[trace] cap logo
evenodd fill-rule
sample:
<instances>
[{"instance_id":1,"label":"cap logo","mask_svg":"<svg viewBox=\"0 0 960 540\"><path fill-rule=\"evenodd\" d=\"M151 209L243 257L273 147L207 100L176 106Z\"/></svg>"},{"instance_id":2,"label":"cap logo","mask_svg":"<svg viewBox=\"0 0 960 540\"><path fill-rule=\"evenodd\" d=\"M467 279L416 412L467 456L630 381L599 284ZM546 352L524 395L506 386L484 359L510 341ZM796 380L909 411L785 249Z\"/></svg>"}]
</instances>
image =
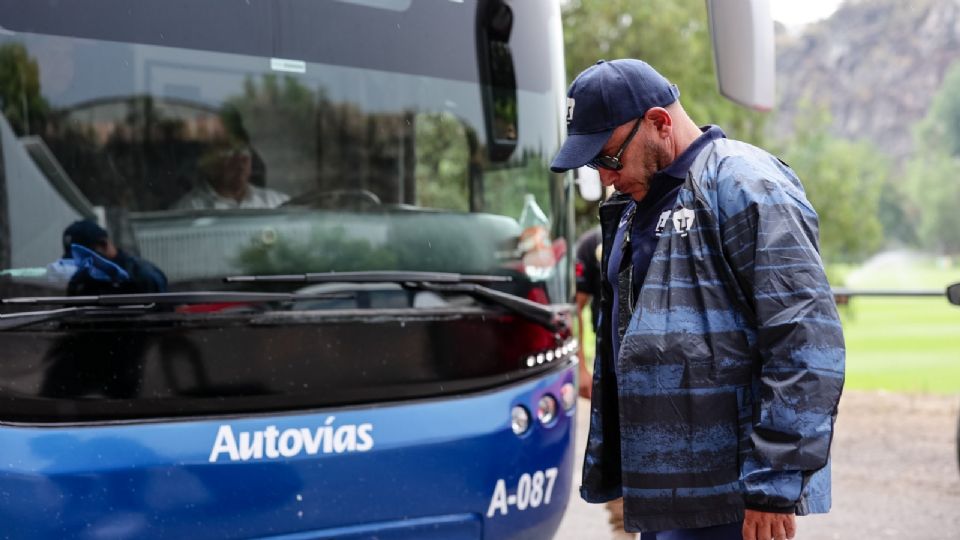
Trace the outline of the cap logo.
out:
<instances>
[{"instance_id":1,"label":"cap logo","mask_svg":"<svg viewBox=\"0 0 960 540\"><path fill-rule=\"evenodd\" d=\"M567 116L566 120L568 124L573 121L573 116L574 112L575 102L574 98L567 97Z\"/></svg>"}]
</instances>

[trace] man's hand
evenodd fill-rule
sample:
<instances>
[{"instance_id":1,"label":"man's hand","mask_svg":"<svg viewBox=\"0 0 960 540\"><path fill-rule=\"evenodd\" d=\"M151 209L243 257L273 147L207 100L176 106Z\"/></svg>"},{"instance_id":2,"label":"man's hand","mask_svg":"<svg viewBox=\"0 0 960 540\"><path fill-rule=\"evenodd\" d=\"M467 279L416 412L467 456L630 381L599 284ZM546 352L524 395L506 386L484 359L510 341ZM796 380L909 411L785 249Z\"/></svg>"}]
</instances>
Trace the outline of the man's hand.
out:
<instances>
[{"instance_id":1,"label":"man's hand","mask_svg":"<svg viewBox=\"0 0 960 540\"><path fill-rule=\"evenodd\" d=\"M791 514L775 513L764 512L747 509L745 515L742 532L744 540L785 540L794 538L796 530L795 516Z\"/></svg>"},{"instance_id":2,"label":"man's hand","mask_svg":"<svg viewBox=\"0 0 960 540\"><path fill-rule=\"evenodd\" d=\"M583 398L590 399L592 394L592 377L586 367L583 354L581 349L578 353L580 362L579 365L579 395Z\"/></svg>"}]
</instances>

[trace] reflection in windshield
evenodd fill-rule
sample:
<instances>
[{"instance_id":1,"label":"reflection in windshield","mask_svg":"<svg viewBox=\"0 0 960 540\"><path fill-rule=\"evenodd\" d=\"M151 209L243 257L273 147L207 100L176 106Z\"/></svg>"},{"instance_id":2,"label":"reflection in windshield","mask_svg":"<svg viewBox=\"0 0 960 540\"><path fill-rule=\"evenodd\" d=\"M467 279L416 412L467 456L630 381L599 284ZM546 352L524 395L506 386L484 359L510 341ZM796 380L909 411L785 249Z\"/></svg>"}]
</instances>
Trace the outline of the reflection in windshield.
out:
<instances>
[{"instance_id":1,"label":"reflection in windshield","mask_svg":"<svg viewBox=\"0 0 960 540\"><path fill-rule=\"evenodd\" d=\"M10 201L7 215L0 215L2 296L64 294L63 281L46 268L73 255L60 252L66 226L83 219L102 225L121 254L152 263L169 281L170 290L215 289L225 275L394 270L513 275L527 281L517 247L520 214L527 194L533 197L549 217L564 206L563 186L547 170L546 161L558 144L557 122L545 122L557 108L548 94L525 89L522 58L516 64L516 97L508 138L499 127L493 139L488 139L483 92L475 82L354 67L302 62L302 73L273 72L264 57L86 39L11 33L0 38L0 67L21 79L4 81L0 93L6 106L0 127L8 172L0 189ZM493 162L485 141L510 138L510 151ZM565 295L565 272L558 270L544 287L559 299ZM559 268L565 264L565 230L550 233ZM112 65L108 75L99 68L106 61Z\"/></svg>"},{"instance_id":2,"label":"reflection in windshield","mask_svg":"<svg viewBox=\"0 0 960 540\"><path fill-rule=\"evenodd\" d=\"M289 196L279 191L252 183L253 175L253 158L255 154L238 111L227 109L219 117L211 136L197 160L197 172L200 179L198 184L171 207L178 210L195 210L251 208L275 208L289 201Z\"/></svg>"}]
</instances>

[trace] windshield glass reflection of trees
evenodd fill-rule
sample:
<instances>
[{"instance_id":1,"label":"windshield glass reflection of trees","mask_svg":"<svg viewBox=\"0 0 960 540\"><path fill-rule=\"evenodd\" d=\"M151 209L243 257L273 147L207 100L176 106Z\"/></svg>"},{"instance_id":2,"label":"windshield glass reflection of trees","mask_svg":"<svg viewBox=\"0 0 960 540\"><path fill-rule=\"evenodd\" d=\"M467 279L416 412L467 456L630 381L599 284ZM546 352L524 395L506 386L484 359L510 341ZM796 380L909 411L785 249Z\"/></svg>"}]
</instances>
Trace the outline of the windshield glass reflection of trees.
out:
<instances>
[{"instance_id":1,"label":"windshield glass reflection of trees","mask_svg":"<svg viewBox=\"0 0 960 540\"><path fill-rule=\"evenodd\" d=\"M556 133L541 129L555 108L549 96L519 90L519 144L509 161L492 166L484 149L482 98L476 84L346 67L305 64L288 73L262 69L268 59L216 53L62 38L23 36L0 42L0 63L17 77L4 81L4 117L30 157L30 165L48 185L30 187L30 175L6 179L8 195L17 181L25 184L10 204L7 273L47 264L47 286L52 280L49 262L72 253L60 240L67 226L84 217L102 224L119 251L151 262L165 272L172 290L225 287L219 282L226 275L376 270L410 270L509 275L526 282L517 242L525 194L532 194L547 216L562 197L547 172L546 161L557 145ZM565 245L556 223L550 233L556 266L547 294L559 294ZM33 238L47 248L18 248L17 232L32 228L44 231ZM62 290L47 287L43 294L63 294ZM17 152L6 151L6 160L17 159ZM93 245L94 255L106 256Z\"/></svg>"}]
</instances>

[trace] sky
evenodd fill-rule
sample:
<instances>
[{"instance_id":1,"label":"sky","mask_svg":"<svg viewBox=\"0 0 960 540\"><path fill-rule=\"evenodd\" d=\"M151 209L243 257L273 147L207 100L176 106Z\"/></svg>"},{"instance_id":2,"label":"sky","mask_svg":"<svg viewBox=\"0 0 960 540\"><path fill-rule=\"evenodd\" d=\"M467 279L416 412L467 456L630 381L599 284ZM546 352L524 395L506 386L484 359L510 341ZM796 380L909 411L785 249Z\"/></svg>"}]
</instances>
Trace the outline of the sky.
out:
<instances>
[{"instance_id":1,"label":"sky","mask_svg":"<svg viewBox=\"0 0 960 540\"><path fill-rule=\"evenodd\" d=\"M789 27L793 27L816 21L830 16L837 8L842 0L770 0L773 19L782 23Z\"/></svg>"}]
</instances>

